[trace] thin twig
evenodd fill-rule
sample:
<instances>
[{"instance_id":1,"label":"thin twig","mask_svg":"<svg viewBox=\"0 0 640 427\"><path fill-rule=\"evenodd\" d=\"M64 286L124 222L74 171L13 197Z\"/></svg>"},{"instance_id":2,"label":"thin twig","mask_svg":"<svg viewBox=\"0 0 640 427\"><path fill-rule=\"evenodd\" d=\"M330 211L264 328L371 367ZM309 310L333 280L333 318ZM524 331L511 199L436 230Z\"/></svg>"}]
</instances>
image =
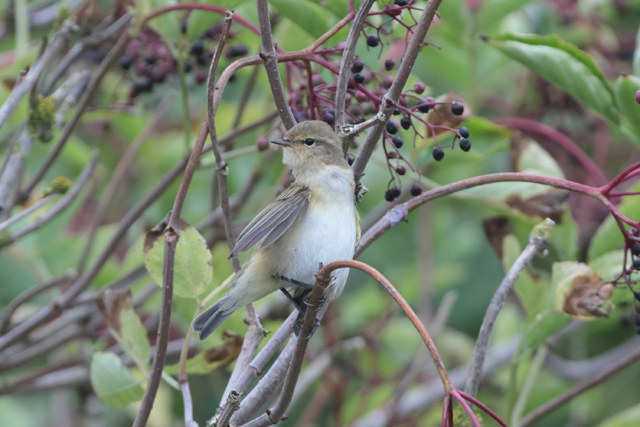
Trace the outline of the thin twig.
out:
<instances>
[{"instance_id":1,"label":"thin twig","mask_svg":"<svg viewBox=\"0 0 640 427\"><path fill-rule=\"evenodd\" d=\"M274 101L281 119L286 129L290 129L295 126L296 122L286 96L278 68L278 54L273 44L271 28L269 17L268 4L267 0L257 0L257 11L259 24L262 49L260 57L266 70Z\"/></svg>"},{"instance_id":2,"label":"thin twig","mask_svg":"<svg viewBox=\"0 0 640 427\"><path fill-rule=\"evenodd\" d=\"M20 230L3 238L0 244L0 248L10 244L38 229L53 219L71 205L90 178L97 163L97 157L98 151L94 150L88 163L85 167L75 183L64 196L45 213L33 222Z\"/></svg>"},{"instance_id":3,"label":"thin twig","mask_svg":"<svg viewBox=\"0 0 640 427\"><path fill-rule=\"evenodd\" d=\"M340 72L336 86L335 113L335 118L336 130L345 123L345 102L350 74L350 68L353 61L358 40L366 18L369 11L375 2L374 0L364 0L361 4L352 22L348 37L347 38L346 45L342 53L340 68ZM349 144L343 141L343 148L346 155Z\"/></svg>"},{"instance_id":4,"label":"thin twig","mask_svg":"<svg viewBox=\"0 0 640 427\"><path fill-rule=\"evenodd\" d=\"M0 224L0 232L15 223L26 217L32 213L38 210L47 204L56 197L59 193L55 193L44 197L38 201L22 211L6 220Z\"/></svg>"},{"instance_id":5,"label":"thin twig","mask_svg":"<svg viewBox=\"0 0 640 427\"><path fill-rule=\"evenodd\" d=\"M203 123L190 156L166 227L164 231L163 283L162 290L162 298L157 343L157 350L153 362L150 377L138 412L134 421L133 427L142 427L146 426L155 398L163 370L169 334L173 291L175 253L180 235L179 226L180 214L194 173L197 168L202 150L207 137L207 125Z\"/></svg>"},{"instance_id":6,"label":"thin twig","mask_svg":"<svg viewBox=\"0 0 640 427\"><path fill-rule=\"evenodd\" d=\"M5 334L9 329L12 315L20 306L34 297L48 290L60 285L63 285L77 278L77 272L73 270L70 270L62 275L47 281L41 283L25 291L12 300L5 308L0 319L0 335Z\"/></svg>"},{"instance_id":7,"label":"thin twig","mask_svg":"<svg viewBox=\"0 0 640 427\"><path fill-rule=\"evenodd\" d=\"M540 406L525 416L516 427L527 427L534 424L546 415L552 412L582 393L602 383L611 377L640 359L640 347L637 347L635 350L630 352L605 369L578 384L571 389Z\"/></svg>"},{"instance_id":8,"label":"thin twig","mask_svg":"<svg viewBox=\"0 0 640 427\"><path fill-rule=\"evenodd\" d=\"M51 62L55 60L66 44L71 34L76 28L76 24L72 19L68 19L63 24L59 30L54 36L46 51L42 56L31 68L23 80L12 90L7 99L0 108L0 129L5 124L11 114L18 106L23 97L29 92L39 79L41 74Z\"/></svg>"},{"instance_id":9,"label":"thin twig","mask_svg":"<svg viewBox=\"0 0 640 427\"><path fill-rule=\"evenodd\" d=\"M109 183L98 203L93 216L88 233L87 241L82 251L77 270L81 273L83 272L90 255L97 230L113 197L125 178L134 159L138 151L156 129L170 103L174 95L167 95L154 111L151 118L147 124L139 133L131 143L112 174L113 178Z\"/></svg>"},{"instance_id":10,"label":"thin twig","mask_svg":"<svg viewBox=\"0 0 640 427\"><path fill-rule=\"evenodd\" d=\"M355 176L358 181L363 176L365 168L381 136L386 125L389 121L398 103L400 96L410 74L418 55L422 49L425 38L439 6L442 0L431 0L427 5L415 29L412 37L406 50L400 67L392 85L382 99L380 109L378 113L379 121L376 125L371 128L352 166Z\"/></svg>"},{"instance_id":11,"label":"thin twig","mask_svg":"<svg viewBox=\"0 0 640 427\"><path fill-rule=\"evenodd\" d=\"M57 158L90 101L105 75L111 66L117 59L129 40L129 31L124 31L116 43L106 56L92 77L85 91L82 96L74 113L63 129L59 138L55 145L48 154L45 160L30 183L21 191L20 198L25 200L41 180Z\"/></svg>"},{"instance_id":12,"label":"thin twig","mask_svg":"<svg viewBox=\"0 0 640 427\"><path fill-rule=\"evenodd\" d=\"M535 226L529 237L529 243L518 257L500 284L493 296L491 302L488 307L479 332L467 381L464 392L470 396L476 397L481 378L481 374L489 342L495 322L502 307L509 293L515 284L523 270L532 260L536 254L542 253L548 241L550 230L554 223L551 219L547 219L540 224Z\"/></svg>"}]
</instances>

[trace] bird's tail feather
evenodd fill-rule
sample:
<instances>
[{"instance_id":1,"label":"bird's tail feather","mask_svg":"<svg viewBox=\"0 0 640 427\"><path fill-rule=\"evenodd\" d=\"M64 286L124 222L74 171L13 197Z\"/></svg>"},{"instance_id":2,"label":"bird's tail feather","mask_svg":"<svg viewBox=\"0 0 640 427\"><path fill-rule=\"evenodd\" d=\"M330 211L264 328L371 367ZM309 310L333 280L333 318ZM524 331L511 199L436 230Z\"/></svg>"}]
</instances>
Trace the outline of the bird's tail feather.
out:
<instances>
[{"instance_id":1,"label":"bird's tail feather","mask_svg":"<svg viewBox=\"0 0 640 427\"><path fill-rule=\"evenodd\" d=\"M221 309L220 304L221 301L218 301L195 319L193 323L194 330L199 333L200 340L204 340L216 330L235 310L225 310Z\"/></svg>"}]
</instances>

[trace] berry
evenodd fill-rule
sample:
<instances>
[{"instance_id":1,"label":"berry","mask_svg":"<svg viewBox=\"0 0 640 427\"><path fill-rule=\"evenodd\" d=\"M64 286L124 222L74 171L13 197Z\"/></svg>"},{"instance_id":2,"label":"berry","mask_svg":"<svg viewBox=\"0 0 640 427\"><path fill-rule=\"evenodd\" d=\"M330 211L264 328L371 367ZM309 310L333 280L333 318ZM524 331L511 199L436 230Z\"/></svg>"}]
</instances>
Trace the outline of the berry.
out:
<instances>
[{"instance_id":1,"label":"berry","mask_svg":"<svg viewBox=\"0 0 640 427\"><path fill-rule=\"evenodd\" d=\"M413 90L416 94L421 94L424 92L425 88L425 87L424 83L420 82L418 82L414 85Z\"/></svg>"},{"instance_id":2,"label":"berry","mask_svg":"<svg viewBox=\"0 0 640 427\"><path fill-rule=\"evenodd\" d=\"M441 148L437 147L435 147L432 153L433 157L436 161L439 161L443 159L445 154L443 150Z\"/></svg>"},{"instance_id":3,"label":"berry","mask_svg":"<svg viewBox=\"0 0 640 427\"><path fill-rule=\"evenodd\" d=\"M378 35L376 34L369 34L366 38L367 45L371 47L375 47L380 43L380 39Z\"/></svg>"},{"instance_id":4,"label":"berry","mask_svg":"<svg viewBox=\"0 0 640 427\"><path fill-rule=\"evenodd\" d=\"M423 113L427 113L429 111L430 107L430 105L428 105L428 101L424 99L422 99L417 102L418 110L419 111Z\"/></svg>"},{"instance_id":5,"label":"berry","mask_svg":"<svg viewBox=\"0 0 640 427\"><path fill-rule=\"evenodd\" d=\"M468 138L470 134L469 133L468 129L465 127L460 127L458 130L459 135L463 138Z\"/></svg>"},{"instance_id":6,"label":"berry","mask_svg":"<svg viewBox=\"0 0 640 427\"><path fill-rule=\"evenodd\" d=\"M181 21L180 28L182 34L186 34L187 33L187 29L188 21L185 19Z\"/></svg>"},{"instance_id":7,"label":"berry","mask_svg":"<svg viewBox=\"0 0 640 427\"><path fill-rule=\"evenodd\" d=\"M387 158L390 159L394 159L398 158L398 154L394 151L389 151L391 152L387 153Z\"/></svg>"},{"instance_id":8,"label":"berry","mask_svg":"<svg viewBox=\"0 0 640 427\"><path fill-rule=\"evenodd\" d=\"M398 165L395 170L398 175L404 176L406 174L406 170L405 166L401 165Z\"/></svg>"},{"instance_id":9,"label":"berry","mask_svg":"<svg viewBox=\"0 0 640 427\"><path fill-rule=\"evenodd\" d=\"M132 62L130 58L126 55L122 55L118 60L118 63L121 68L125 70L129 70L131 67L132 66Z\"/></svg>"},{"instance_id":10,"label":"berry","mask_svg":"<svg viewBox=\"0 0 640 427\"><path fill-rule=\"evenodd\" d=\"M355 93L355 97L358 102L364 102L368 100L368 98L366 94L360 91L359 91Z\"/></svg>"},{"instance_id":11,"label":"berry","mask_svg":"<svg viewBox=\"0 0 640 427\"><path fill-rule=\"evenodd\" d=\"M640 317L636 317L635 320L635 322L636 326L640 327Z\"/></svg>"},{"instance_id":12,"label":"berry","mask_svg":"<svg viewBox=\"0 0 640 427\"><path fill-rule=\"evenodd\" d=\"M639 336L640 334L640 325L638 328L637 326L636 332Z\"/></svg>"},{"instance_id":13,"label":"berry","mask_svg":"<svg viewBox=\"0 0 640 427\"><path fill-rule=\"evenodd\" d=\"M638 90L635 94L635 100L639 105L640 103L640 90Z\"/></svg>"},{"instance_id":14,"label":"berry","mask_svg":"<svg viewBox=\"0 0 640 427\"><path fill-rule=\"evenodd\" d=\"M640 255L640 243L636 242L635 241L632 247L632 252L634 256L639 257Z\"/></svg>"},{"instance_id":15,"label":"berry","mask_svg":"<svg viewBox=\"0 0 640 427\"><path fill-rule=\"evenodd\" d=\"M636 270L640 270L640 258L635 258L633 262L633 268ZM638 294L640 294L639 292Z\"/></svg>"},{"instance_id":16,"label":"berry","mask_svg":"<svg viewBox=\"0 0 640 427\"><path fill-rule=\"evenodd\" d=\"M393 122L395 121L390 121L386 126L386 131L390 134L394 134L398 131L398 127L396 123Z\"/></svg>"},{"instance_id":17,"label":"berry","mask_svg":"<svg viewBox=\"0 0 640 427\"><path fill-rule=\"evenodd\" d=\"M226 56L229 60L230 59L242 56L247 55L249 51L247 46L243 44L235 44L227 49L226 52Z\"/></svg>"},{"instance_id":18,"label":"berry","mask_svg":"<svg viewBox=\"0 0 640 427\"><path fill-rule=\"evenodd\" d=\"M393 115L400 115L401 113L401 111L397 108L393 111Z\"/></svg>"},{"instance_id":19,"label":"berry","mask_svg":"<svg viewBox=\"0 0 640 427\"><path fill-rule=\"evenodd\" d=\"M471 146L471 144L469 140L465 138L466 139L462 139L459 144L460 148L465 152L467 152L470 150Z\"/></svg>"},{"instance_id":20,"label":"berry","mask_svg":"<svg viewBox=\"0 0 640 427\"><path fill-rule=\"evenodd\" d=\"M350 167L351 166L352 166L355 160L355 157L351 154L347 154L347 155L346 159Z\"/></svg>"},{"instance_id":21,"label":"berry","mask_svg":"<svg viewBox=\"0 0 640 427\"><path fill-rule=\"evenodd\" d=\"M403 117L400 121L401 127L406 130L408 130L411 126L411 121L410 117L406 116L408 117Z\"/></svg>"},{"instance_id":22,"label":"berry","mask_svg":"<svg viewBox=\"0 0 640 427\"><path fill-rule=\"evenodd\" d=\"M156 63L158 58L157 57L155 54L151 53L145 59L145 60L149 65L153 65Z\"/></svg>"},{"instance_id":23,"label":"berry","mask_svg":"<svg viewBox=\"0 0 640 427\"><path fill-rule=\"evenodd\" d=\"M636 291L635 293L634 291L634 295L636 299L636 300L640 301L640 292Z\"/></svg>"},{"instance_id":24,"label":"berry","mask_svg":"<svg viewBox=\"0 0 640 427\"><path fill-rule=\"evenodd\" d=\"M355 60L352 65L351 69L353 73L360 73L364 68L365 63L361 60Z\"/></svg>"},{"instance_id":25,"label":"berry","mask_svg":"<svg viewBox=\"0 0 640 427\"><path fill-rule=\"evenodd\" d=\"M389 89L392 85L394 80L392 76L384 76L382 80L382 87Z\"/></svg>"},{"instance_id":26,"label":"berry","mask_svg":"<svg viewBox=\"0 0 640 427\"><path fill-rule=\"evenodd\" d=\"M203 54L196 56L196 62L198 65L205 66L209 64L208 58Z\"/></svg>"},{"instance_id":27,"label":"berry","mask_svg":"<svg viewBox=\"0 0 640 427\"><path fill-rule=\"evenodd\" d=\"M269 139L265 136L261 136L257 138L256 143L257 149L260 151L264 151L268 149L269 147Z\"/></svg>"},{"instance_id":28,"label":"berry","mask_svg":"<svg viewBox=\"0 0 640 427\"><path fill-rule=\"evenodd\" d=\"M322 114L321 120L325 122L331 126L333 126L335 122L335 114L333 110L326 108L325 108L321 111L323 111L323 116Z\"/></svg>"},{"instance_id":29,"label":"berry","mask_svg":"<svg viewBox=\"0 0 640 427\"><path fill-rule=\"evenodd\" d=\"M197 70L195 74L195 79L198 85L199 84L203 84L207 79L208 78L207 74L208 73L203 70Z\"/></svg>"},{"instance_id":30,"label":"berry","mask_svg":"<svg viewBox=\"0 0 640 427\"><path fill-rule=\"evenodd\" d=\"M388 71L392 70L395 66L395 61L394 61L391 59L387 59L384 64L385 69Z\"/></svg>"},{"instance_id":31,"label":"berry","mask_svg":"<svg viewBox=\"0 0 640 427\"><path fill-rule=\"evenodd\" d=\"M400 187L396 186L394 186L390 188L385 192L385 199L389 202L391 202L401 195L401 191Z\"/></svg>"},{"instance_id":32,"label":"berry","mask_svg":"<svg viewBox=\"0 0 640 427\"><path fill-rule=\"evenodd\" d=\"M142 76L146 76L149 71L149 68L146 62L137 62L135 65L135 71L137 75Z\"/></svg>"},{"instance_id":33,"label":"berry","mask_svg":"<svg viewBox=\"0 0 640 427\"><path fill-rule=\"evenodd\" d=\"M395 5L400 6L405 6L409 3L408 2L407 0L395 0L394 3Z\"/></svg>"},{"instance_id":34,"label":"berry","mask_svg":"<svg viewBox=\"0 0 640 427\"><path fill-rule=\"evenodd\" d=\"M403 146L403 140L399 137L395 136L397 137L392 138L392 142L395 147L399 149Z\"/></svg>"},{"instance_id":35,"label":"berry","mask_svg":"<svg viewBox=\"0 0 640 427\"><path fill-rule=\"evenodd\" d=\"M195 55L196 56L202 55L204 51L204 43L202 39L197 39L194 43L191 48L191 54Z\"/></svg>"},{"instance_id":36,"label":"berry","mask_svg":"<svg viewBox=\"0 0 640 427\"><path fill-rule=\"evenodd\" d=\"M361 73L355 73L353 76L354 81L359 84L360 84L364 83L365 79L364 75Z\"/></svg>"},{"instance_id":37,"label":"berry","mask_svg":"<svg viewBox=\"0 0 640 427\"><path fill-rule=\"evenodd\" d=\"M185 61L184 64L184 72L187 73L191 72L192 70L192 66L190 62Z\"/></svg>"},{"instance_id":38,"label":"berry","mask_svg":"<svg viewBox=\"0 0 640 427\"><path fill-rule=\"evenodd\" d=\"M137 81L133 83L133 92L138 93L149 92L151 91L153 87L153 83L149 78L145 78L145 79Z\"/></svg>"},{"instance_id":39,"label":"berry","mask_svg":"<svg viewBox=\"0 0 640 427\"><path fill-rule=\"evenodd\" d=\"M415 197L421 194L423 190L420 184L418 183L414 183L411 187L410 191L411 195Z\"/></svg>"},{"instance_id":40,"label":"berry","mask_svg":"<svg viewBox=\"0 0 640 427\"><path fill-rule=\"evenodd\" d=\"M154 68L151 73L151 79L152 79L154 83L162 83L164 82L166 77L166 73L162 70L158 68Z\"/></svg>"},{"instance_id":41,"label":"berry","mask_svg":"<svg viewBox=\"0 0 640 427\"><path fill-rule=\"evenodd\" d=\"M451 105L451 112L455 115L462 115L464 112L464 108L463 104L457 101L453 101Z\"/></svg>"}]
</instances>

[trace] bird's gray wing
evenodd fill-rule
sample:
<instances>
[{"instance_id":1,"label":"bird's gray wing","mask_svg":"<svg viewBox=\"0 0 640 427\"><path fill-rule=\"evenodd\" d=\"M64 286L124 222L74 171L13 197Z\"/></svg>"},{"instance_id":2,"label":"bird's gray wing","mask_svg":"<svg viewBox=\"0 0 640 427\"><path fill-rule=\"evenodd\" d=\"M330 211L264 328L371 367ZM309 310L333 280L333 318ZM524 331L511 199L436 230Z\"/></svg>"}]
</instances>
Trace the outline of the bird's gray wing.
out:
<instances>
[{"instance_id":1,"label":"bird's gray wing","mask_svg":"<svg viewBox=\"0 0 640 427\"><path fill-rule=\"evenodd\" d=\"M239 236L235 245L229 257L230 258L241 252L246 252L258 243L264 239L261 247L266 247L278 239L292 224L296 218L303 217L306 213L309 203L310 191L307 187L293 184L282 193L281 193L276 200L264 208L247 226Z\"/></svg>"}]
</instances>

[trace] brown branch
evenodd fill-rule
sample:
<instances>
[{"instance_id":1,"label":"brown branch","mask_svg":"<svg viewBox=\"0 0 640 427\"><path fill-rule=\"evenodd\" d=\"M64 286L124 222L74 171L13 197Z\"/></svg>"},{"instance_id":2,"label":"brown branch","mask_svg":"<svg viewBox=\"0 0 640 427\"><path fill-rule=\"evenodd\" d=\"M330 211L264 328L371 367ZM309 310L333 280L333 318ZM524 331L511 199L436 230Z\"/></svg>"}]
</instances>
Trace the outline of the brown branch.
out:
<instances>
[{"instance_id":1,"label":"brown branch","mask_svg":"<svg viewBox=\"0 0 640 427\"><path fill-rule=\"evenodd\" d=\"M165 359L170 327L170 321L173 292L174 266L176 249L180 234L178 225L182 208L194 173L197 168L207 135L207 125L203 123L190 156L166 227L164 231L164 238L165 242L164 249L162 298L157 341L157 350L154 358L148 383L138 412L134 421L133 427L142 427L146 426L155 398L160 381Z\"/></svg>"},{"instance_id":2,"label":"brown branch","mask_svg":"<svg viewBox=\"0 0 640 427\"><path fill-rule=\"evenodd\" d=\"M291 129L296 123L285 93L278 67L278 54L273 44L271 28L269 17L268 4L267 0L257 0L257 6L260 34L262 49L260 57L266 70L273 97L279 114L283 123L287 129Z\"/></svg>"},{"instance_id":3,"label":"brown branch","mask_svg":"<svg viewBox=\"0 0 640 427\"><path fill-rule=\"evenodd\" d=\"M363 0L358 10L352 23L342 55L339 74L336 87L335 112L335 117L336 131L340 125L345 125L345 100L347 92L349 78L351 74L350 69L355 53L356 46L369 11L375 2L374 0ZM343 140L343 147L345 155L349 146L349 141Z\"/></svg>"},{"instance_id":4,"label":"brown branch","mask_svg":"<svg viewBox=\"0 0 640 427\"><path fill-rule=\"evenodd\" d=\"M380 109L377 115L379 122L369 131L352 167L357 180L363 175L366 166L381 136L386 125L389 121L398 103L400 96L413 67L418 55L422 49L424 40L438 8L442 0L431 0L427 5L414 31L397 74L392 85L382 99Z\"/></svg>"},{"instance_id":5,"label":"brown branch","mask_svg":"<svg viewBox=\"0 0 640 427\"><path fill-rule=\"evenodd\" d=\"M96 71L83 94L73 115L64 127L58 140L55 145L48 154L45 160L30 183L20 193L20 199L27 199L35 187L42 179L59 155L83 113L108 70L120 55L130 38L128 31L124 31L116 43L109 52Z\"/></svg>"},{"instance_id":6,"label":"brown branch","mask_svg":"<svg viewBox=\"0 0 640 427\"><path fill-rule=\"evenodd\" d=\"M9 330L11 322L11 317L20 306L34 297L57 286L64 285L77 278L77 271L70 270L62 275L50 280L41 283L25 291L12 300L5 308L0 319L0 335L4 335Z\"/></svg>"},{"instance_id":7,"label":"brown branch","mask_svg":"<svg viewBox=\"0 0 640 427\"><path fill-rule=\"evenodd\" d=\"M474 398L477 394L478 388L480 384L483 365L493 328L499 313L507 297L524 269L533 259L535 255L541 253L544 249L548 241L547 235L554 224L549 218L536 226L529 236L529 243L518 257L500 284L493 296L491 302L488 307L479 332L464 392Z\"/></svg>"},{"instance_id":8,"label":"brown branch","mask_svg":"<svg viewBox=\"0 0 640 427\"><path fill-rule=\"evenodd\" d=\"M527 427L534 424L546 415L554 411L566 403L582 393L600 384L640 359L640 346L621 358L607 368L578 384L571 389L540 406L522 418L517 427Z\"/></svg>"}]
</instances>

